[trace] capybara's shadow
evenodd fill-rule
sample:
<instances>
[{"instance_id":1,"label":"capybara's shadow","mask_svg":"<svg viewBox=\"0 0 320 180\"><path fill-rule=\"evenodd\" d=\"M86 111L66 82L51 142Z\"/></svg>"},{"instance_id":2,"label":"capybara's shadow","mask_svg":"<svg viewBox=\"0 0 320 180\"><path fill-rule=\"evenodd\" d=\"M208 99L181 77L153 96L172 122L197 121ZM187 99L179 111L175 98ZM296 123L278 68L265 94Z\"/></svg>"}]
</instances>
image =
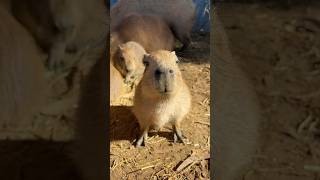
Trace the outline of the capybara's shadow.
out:
<instances>
[{"instance_id":1,"label":"capybara's shadow","mask_svg":"<svg viewBox=\"0 0 320 180\"><path fill-rule=\"evenodd\" d=\"M70 180L81 180L81 179L74 163L69 155L70 155L69 146L70 148L71 143L65 142L39 141L17 141L5 140L0 142L0 179L3 180Z\"/></svg>"},{"instance_id":2,"label":"capybara's shadow","mask_svg":"<svg viewBox=\"0 0 320 180\"><path fill-rule=\"evenodd\" d=\"M110 106L110 114L109 133L110 141L123 140L129 140L131 143L136 138L139 131L139 126L137 121L134 115L131 111L129 106Z\"/></svg>"},{"instance_id":3,"label":"capybara's shadow","mask_svg":"<svg viewBox=\"0 0 320 180\"><path fill-rule=\"evenodd\" d=\"M134 115L131 111L130 106L110 106L110 129L109 127L110 132L109 137L110 137L110 141L123 140L128 140L133 143L138 136L140 131L139 130L139 125ZM151 137L157 135L165 138L169 141L173 141L173 133L171 132L162 131L150 130L148 136Z\"/></svg>"}]
</instances>

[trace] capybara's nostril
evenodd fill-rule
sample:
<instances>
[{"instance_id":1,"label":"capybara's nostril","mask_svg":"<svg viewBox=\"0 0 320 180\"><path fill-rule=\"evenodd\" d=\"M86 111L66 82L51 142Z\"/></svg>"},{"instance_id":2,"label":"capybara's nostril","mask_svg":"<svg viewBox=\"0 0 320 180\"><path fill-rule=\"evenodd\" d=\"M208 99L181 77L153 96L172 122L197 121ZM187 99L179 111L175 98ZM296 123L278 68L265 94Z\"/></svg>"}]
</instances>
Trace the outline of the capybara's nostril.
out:
<instances>
[{"instance_id":1,"label":"capybara's nostril","mask_svg":"<svg viewBox=\"0 0 320 180\"><path fill-rule=\"evenodd\" d=\"M156 75L160 75L161 73L161 72L158 68L155 72Z\"/></svg>"},{"instance_id":2,"label":"capybara's nostril","mask_svg":"<svg viewBox=\"0 0 320 180\"><path fill-rule=\"evenodd\" d=\"M132 76L130 76L130 79L134 79L135 78L132 74Z\"/></svg>"}]
</instances>

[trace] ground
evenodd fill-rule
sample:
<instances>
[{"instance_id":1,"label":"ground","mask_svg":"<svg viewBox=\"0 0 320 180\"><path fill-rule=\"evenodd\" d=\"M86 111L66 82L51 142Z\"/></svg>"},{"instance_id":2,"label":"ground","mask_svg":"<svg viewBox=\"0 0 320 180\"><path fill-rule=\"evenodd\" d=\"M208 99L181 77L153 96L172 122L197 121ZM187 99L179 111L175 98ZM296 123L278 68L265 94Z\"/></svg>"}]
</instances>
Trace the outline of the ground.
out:
<instances>
[{"instance_id":1,"label":"ground","mask_svg":"<svg viewBox=\"0 0 320 180\"><path fill-rule=\"evenodd\" d=\"M277 8L277 5L259 4L243 4L229 3L220 5L220 17L225 26L233 56L247 74L256 88L262 109L264 119L261 129L261 144L258 149L253 168L245 176L244 180L267 180L271 179L284 180L312 180L319 179L320 165L319 119L320 113L320 48L320 20L318 12L320 8L318 4L307 6L301 5L288 8Z\"/></svg>"},{"instance_id":2,"label":"ground","mask_svg":"<svg viewBox=\"0 0 320 180\"><path fill-rule=\"evenodd\" d=\"M202 179L209 179L209 170L210 128L210 34L195 34L193 37L193 42L189 49L179 55L181 61L179 65L185 80L191 91L192 99L192 107L190 112L185 119L182 124L184 135L190 140L190 144L175 144L172 142L173 136L171 126L169 125L158 132L151 132L146 147L140 148L135 148L133 144L134 140L139 132L139 128L136 120L134 116L130 111L132 104L132 97L127 98L123 98L116 102L112 102L110 109L111 114L110 135L111 140L110 157L111 179L146 179L193 179L197 178ZM178 167L191 155L196 155L200 157L200 161L192 161L192 164L181 170Z\"/></svg>"}]
</instances>

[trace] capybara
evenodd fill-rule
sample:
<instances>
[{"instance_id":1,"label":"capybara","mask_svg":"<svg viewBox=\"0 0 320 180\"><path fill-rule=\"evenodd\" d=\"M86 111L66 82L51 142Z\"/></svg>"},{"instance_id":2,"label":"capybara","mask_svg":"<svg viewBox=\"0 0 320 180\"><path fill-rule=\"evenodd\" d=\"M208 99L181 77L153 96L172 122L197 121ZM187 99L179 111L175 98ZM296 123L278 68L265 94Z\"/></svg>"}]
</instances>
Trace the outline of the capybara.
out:
<instances>
[{"instance_id":1,"label":"capybara","mask_svg":"<svg viewBox=\"0 0 320 180\"><path fill-rule=\"evenodd\" d=\"M112 37L113 39L111 45L115 46L119 44L125 43L129 41L133 41L138 43L148 52L164 49L162 50L173 50L175 42L175 39L173 34L169 27L166 23L162 18L157 16L149 15L130 14L125 16L122 20L116 27L112 29Z\"/></svg>"},{"instance_id":2,"label":"capybara","mask_svg":"<svg viewBox=\"0 0 320 180\"><path fill-rule=\"evenodd\" d=\"M62 63L65 57L66 51L75 52L82 48L87 48L86 46L95 42L99 39L103 39L103 34L102 29L106 31L105 18L106 15L104 7L106 3L102 0L45 0L41 1L33 0L11 0L12 13L19 21L22 24L30 31L37 41L37 42L46 53L48 53L48 66L52 69L56 69L58 65Z\"/></svg>"},{"instance_id":3,"label":"capybara","mask_svg":"<svg viewBox=\"0 0 320 180\"><path fill-rule=\"evenodd\" d=\"M133 0L120 0L112 7L110 15L111 19L111 30L117 26L127 15L131 13L148 14L155 15L163 18L167 23L172 30L177 39L183 44L182 50L188 47L191 41L191 32L195 19L195 5L192 0L139 0L131 1Z\"/></svg>"},{"instance_id":4,"label":"capybara","mask_svg":"<svg viewBox=\"0 0 320 180\"><path fill-rule=\"evenodd\" d=\"M134 105L132 110L139 123L141 132L136 142L136 147L139 147L146 142L148 135L148 130L153 128L158 129L169 122L173 122L174 136L174 142L184 142L181 127L181 123L191 107L191 96L188 88L182 77L182 75L177 64L178 59L174 51L172 52L163 50L159 50L145 55L144 62L147 66L143 76L137 87L134 98Z\"/></svg>"},{"instance_id":5,"label":"capybara","mask_svg":"<svg viewBox=\"0 0 320 180\"><path fill-rule=\"evenodd\" d=\"M125 84L124 86L123 78L118 70L114 67L112 63L110 63L110 102L117 100L125 91L124 88Z\"/></svg>"},{"instance_id":6,"label":"capybara","mask_svg":"<svg viewBox=\"0 0 320 180\"><path fill-rule=\"evenodd\" d=\"M128 42L123 44L118 45L118 50L115 54L113 58L111 58L115 61L113 62L115 66L125 79L124 82L127 84L131 84L138 81L142 76L145 68L143 61L144 56L146 53L145 49L139 44L135 42L131 41Z\"/></svg>"},{"instance_id":7,"label":"capybara","mask_svg":"<svg viewBox=\"0 0 320 180\"><path fill-rule=\"evenodd\" d=\"M31 35L27 31L20 23L16 21L14 17L5 9L0 5L0 16L1 20L0 27L0 92L0 115L1 127L9 127L13 128L18 126L23 127L32 120L33 116L40 111L45 102L46 91L45 74L44 68L41 57L35 42Z\"/></svg>"},{"instance_id":8,"label":"capybara","mask_svg":"<svg viewBox=\"0 0 320 180\"><path fill-rule=\"evenodd\" d=\"M212 175L213 179L230 180L238 180L242 179L248 169L253 159L257 146L259 122L261 122L259 106L255 93L248 79L239 67L232 57L228 47L226 35L215 11L213 13L213 20L211 37L213 57L213 80L211 92L213 93L213 120L211 124L213 128L211 137L213 148L212 162L214 171Z\"/></svg>"}]
</instances>

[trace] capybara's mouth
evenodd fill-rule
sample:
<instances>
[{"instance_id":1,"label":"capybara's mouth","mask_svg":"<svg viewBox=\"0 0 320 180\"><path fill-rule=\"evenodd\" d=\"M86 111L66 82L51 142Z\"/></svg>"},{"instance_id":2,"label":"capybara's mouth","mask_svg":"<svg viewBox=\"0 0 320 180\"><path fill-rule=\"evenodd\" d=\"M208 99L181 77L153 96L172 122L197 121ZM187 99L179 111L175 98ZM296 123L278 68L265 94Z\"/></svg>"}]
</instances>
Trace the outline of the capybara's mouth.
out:
<instances>
[{"instance_id":1,"label":"capybara's mouth","mask_svg":"<svg viewBox=\"0 0 320 180\"><path fill-rule=\"evenodd\" d=\"M160 88L159 90L160 94L164 95L168 95L173 93L173 90L172 89L164 88Z\"/></svg>"}]
</instances>

